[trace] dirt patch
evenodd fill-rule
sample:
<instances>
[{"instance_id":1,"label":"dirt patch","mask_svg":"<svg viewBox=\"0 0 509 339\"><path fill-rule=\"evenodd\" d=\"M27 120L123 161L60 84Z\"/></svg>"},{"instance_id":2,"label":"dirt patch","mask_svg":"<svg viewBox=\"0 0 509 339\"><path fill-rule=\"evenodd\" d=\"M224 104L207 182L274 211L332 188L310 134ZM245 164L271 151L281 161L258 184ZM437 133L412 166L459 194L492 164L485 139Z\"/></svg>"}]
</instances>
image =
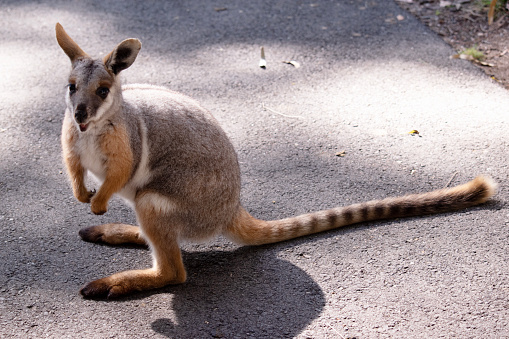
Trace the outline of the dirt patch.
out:
<instances>
[{"instance_id":1,"label":"dirt patch","mask_svg":"<svg viewBox=\"0 0 509 339\"><path fill-rule=\"evenodd\" d=\"M493 24L488 25L489 0L395 0L400 6L411 13L438 34L460 54L467 49L472 53L478 51L483 53L478 55L479 59L473 59L473 63L482 69L493 79L509 90L509 12L506 0L499 0L497 6ZM472 59L473 57L461 56Z\"/></svg>"}]
</instances>

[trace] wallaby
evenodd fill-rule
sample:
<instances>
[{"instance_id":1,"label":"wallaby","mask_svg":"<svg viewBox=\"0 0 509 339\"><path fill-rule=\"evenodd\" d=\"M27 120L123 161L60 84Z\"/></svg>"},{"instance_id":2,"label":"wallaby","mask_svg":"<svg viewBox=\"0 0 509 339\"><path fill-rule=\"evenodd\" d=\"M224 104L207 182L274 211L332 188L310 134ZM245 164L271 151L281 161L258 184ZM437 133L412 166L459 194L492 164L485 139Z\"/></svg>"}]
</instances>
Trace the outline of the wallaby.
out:
<instances>
[{"instance_id":1,"label":"wallaby","mask_svg":"<svg viewBox=\"0 0 509 339\"><path fill-rule=\"evenodd\" d=\"M131 243L149 245L153 258L153 267L149 269L126 271L88 283L80 292L85 298L110 298L184 282L186 274L179 246L180 241L203 241L221 233L240 244L253 245L273 243L366 221L422 215L457 210L483 203L495 193L496 185L491 179L481 176L463 185L431 192L350 205L274 221L259 220L251 216L240 204L240 171L236 153L228 138L212 115L191 98L164 88L146 85L134 85L120 86L119 73L134 62L142 46L138 39L126 39L101 60L91 58L68 36L61 25L56 23L56 40L72 62L66 99L66 108L61 137L63 157L75 196L79 201L91 204L91 211L96 214L105 214L110 197L116 193L133 206L140 227L123 224L107 224L81 229L79 233L84 241L114 244ZM101 185L97 192L87 190L84 180L87 173L91 173Z\"/></svg>"}]
</instances>

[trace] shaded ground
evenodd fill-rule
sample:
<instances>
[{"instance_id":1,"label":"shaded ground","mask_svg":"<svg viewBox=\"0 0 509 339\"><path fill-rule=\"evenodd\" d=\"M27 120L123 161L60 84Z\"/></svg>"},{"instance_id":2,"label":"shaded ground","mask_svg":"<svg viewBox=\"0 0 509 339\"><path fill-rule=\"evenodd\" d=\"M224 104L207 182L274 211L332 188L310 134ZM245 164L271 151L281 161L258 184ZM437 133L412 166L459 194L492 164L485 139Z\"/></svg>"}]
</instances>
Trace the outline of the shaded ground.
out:
<instances>
[{"instance_id":1,"label":"shaded ground","mask_svg":"<svg viewBox=\"0 0 509 339\"><path fill-rule=\"evenodd\" d=\"M499 4L496 8L493 25L488 25L488 1L476 0L395 0L399 5L413 14L440 36L459 53L469 48L475 48L483 53L482 63L472 62L477 66L481 68L493 79L509 90L509 18L507 9L504 5L506 1L499 0Z\"/></svg>"}]
</instances>

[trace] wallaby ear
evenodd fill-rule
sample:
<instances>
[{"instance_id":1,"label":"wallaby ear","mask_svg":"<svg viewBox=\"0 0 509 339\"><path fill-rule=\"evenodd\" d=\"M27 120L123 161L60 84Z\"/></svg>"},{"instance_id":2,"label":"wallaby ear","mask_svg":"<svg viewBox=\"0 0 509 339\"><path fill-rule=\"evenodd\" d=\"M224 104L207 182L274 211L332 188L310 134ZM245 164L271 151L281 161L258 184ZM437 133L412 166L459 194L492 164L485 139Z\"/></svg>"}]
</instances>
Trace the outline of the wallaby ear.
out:
<instances>
[{"instance_id":1,"label":"wallaby ear","mask_svg":"<svg viewBox=\"0 0 509 339\"><path fill-rule=\"evenodd\" d=\"M73 64L79 58L89 57L70 37L65 31L60 23L56 23L56 38L58 43L65 53L67 54Z\"/></svg>"},{"instance_id":2,"label":"wallaby ear","mask_svg":"<svg viewBox=\"0 0 509 339\"><path fill-rule=\"evenodd\" d=\"M109 69L112 73L116 75L123 70L131 66L135 60L141 48L141 42L137 39L128 39L123 41L110 53L104 57L103 61L107 69Z\"/></svg>"}]
</instances>

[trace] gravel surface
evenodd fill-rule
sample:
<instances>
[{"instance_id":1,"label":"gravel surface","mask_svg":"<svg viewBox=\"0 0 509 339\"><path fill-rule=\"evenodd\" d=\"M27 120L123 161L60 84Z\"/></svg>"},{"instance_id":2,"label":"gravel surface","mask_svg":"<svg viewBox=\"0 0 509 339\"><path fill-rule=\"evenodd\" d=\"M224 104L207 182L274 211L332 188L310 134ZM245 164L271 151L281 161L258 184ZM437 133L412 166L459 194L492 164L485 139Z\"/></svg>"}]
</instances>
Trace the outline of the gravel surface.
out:
<instances>
[{"instance_id":1,"label":"gravel surface","mask_svg":"<svg viewBox=\"0 0 509 339\"><path fill-rule=\"evenodd\" d=\"M449 58L454 52L443 40L390 0L366 1L188 1L184 2L120 1L0 1L0 287L0 338L427 338L509 337L509 250L508 166L509 92L467 61ZM80 241L77 231L82 227L113 221L135 223L134 213L116 198L104 216L95 216L73 197L61 160L59 141L69 60L55 42L54 26L57 20L90 55L103 56L124 38L138 37L144 45L135 64L123 73L125 81L163 85L195 97L217 117L238 150L243 176L242 204L257 218L271 219L388 196L434 189L466 181L483 172L501 183L497 198L483 206L456 213L428 217L369 223L269 246L241 248L220 238L205 245L184 245L184 258L189 274L189 282L116 301L82 300L77 291L87 282L121 270L149 267L152 258L144 248L103 246ZM259 69L260 47L264 47L268 68ZM281 61L299 61L299 69Z\"/></svg>"}]
</instances>

